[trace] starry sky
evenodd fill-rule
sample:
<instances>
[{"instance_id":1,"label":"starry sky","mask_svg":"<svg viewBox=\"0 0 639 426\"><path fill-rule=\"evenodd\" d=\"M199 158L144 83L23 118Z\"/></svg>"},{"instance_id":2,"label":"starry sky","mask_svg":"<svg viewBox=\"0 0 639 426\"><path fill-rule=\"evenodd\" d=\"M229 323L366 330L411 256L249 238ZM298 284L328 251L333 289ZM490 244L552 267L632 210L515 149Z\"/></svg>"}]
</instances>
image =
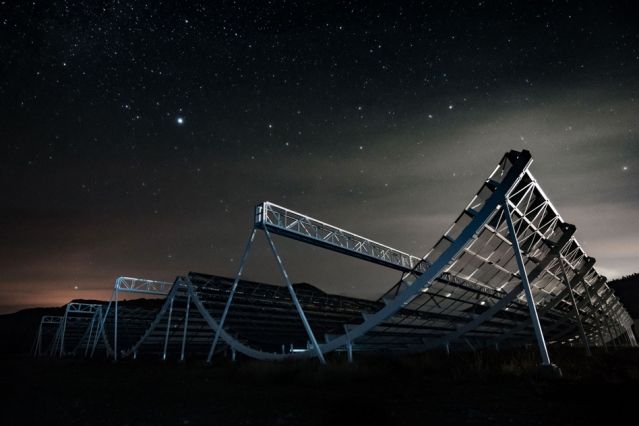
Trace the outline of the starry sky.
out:
<instances>
[{"instance_id":1,"label":"starry sky","mask_svg":"<svg viewBox=\"0 0 639 426\"><path fill-rule=\"evenodd\" d=\"M0 2L0 221L0 314L31 306L61 305L74 298L107 298L118 275L168 280L191 271L233 276L251 227L254 206L265 199L422 257L461 211L507 150L529 149L534 157L532 171L565 220L578 226L577 237L602 274L615 277L639 271L639 17L631 2L483 2L296 2L258 2L72 1ZM276 242L293 281L306 281L338 294L375 297L398 280L399 273L278 237ZM260 235L244 277L282 283Z\"/></svg>"}]
</instances>

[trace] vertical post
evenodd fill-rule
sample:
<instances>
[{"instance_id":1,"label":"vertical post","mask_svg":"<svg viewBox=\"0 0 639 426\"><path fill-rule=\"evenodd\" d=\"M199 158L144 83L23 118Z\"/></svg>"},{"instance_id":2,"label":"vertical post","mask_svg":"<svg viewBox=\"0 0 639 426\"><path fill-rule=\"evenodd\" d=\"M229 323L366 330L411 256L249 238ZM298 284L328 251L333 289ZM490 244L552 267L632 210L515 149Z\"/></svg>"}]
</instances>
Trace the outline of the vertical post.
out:
<instances>
[{"instance_id":1,"label":"vertical post","mask_svg":"<svg viewBox=\"0 0 639 426\"><path fill-rule=\"evenodd\" d=\"M119 280L120 279L116 280L116 285L114 290L115 294L114 317L114 345L113 349L114 353L114 361L117 361L118 357L118 303L119 295L118 288L119 284Z\"/></svg>"},{"instance_id":2,"label":"vertical post","mask_svg":"<svg viewBox=\"0 0 639 426\"><path fill-rule=\"evenodd\" d=\"M60 323L59 323L52 341L49 348L49 353L50 357L54 357L58 349L57 349L60 338L62 323L62 319Z\"/></svg>"},{"instance_id":3,"label":"vertical post","mask_svg":"<svg viewBox=\"0 0 639 426\"><path fill-rule=\"evenodd\" d=\"M281 273L285 281L291 297L301 319L308 336L316 352L318 358L322 364L326 364L323 354L302 308L297 297L287 273L284 267L281 259L266 227L263 227L268 242L272 252L277 261Z\"/></svg>"},{"instance_id":4,"label":"vertical post","mask_svg":"<svg viewBox=\"0 0 639 426\"><path fill-rule=\"evenodd\" d=\"M628 331L625 325L624 325L618 312L615 312L615 317L616 317L619 329L620 335L629 347L632 347L632 342L628 333Z\"/></svg>"},{"instance_id":5,"label":"vertical post","mask_svg":"<svg viewBox=\"0 0 639 426\"><path fill-rule=\"evenodd\" d=\"M255 226L252 231L242 256L239 268L232 286L223 312L210 349L207 358L206 362L210 363L220 336L222 330L235 293L240 279L243 272L243 269L249 255L251 247L255 237L256 231Z\"/></svg>"},{"instance_id":6,"label":"vertical post","mask_svg":"<svg viewBox=\"0 0 639 426\"><path fill-rule=\"evenodd\" d=\"M105 319L104 314L103 316L102 308L100 308L99 312L98 327L96 327L95 333L93 337L93 342L90 357L91 359L94 355L94 353L97 346L97 344L99 337L103 335L103 326ZM108 311L108 306L107 309Z\"/></svg>"},{"instance_id":7,"label":"vertical post","mask_svg":"<svg viewBox=\"0 0 639 426\"><path fill-rule=\"evenodd\" d=\"M191 296L190 292L188 292L188 295L186 305L186 310L184 323L184 327L182 339L181 353L180 357L180 361L184 361L185 355L186 335L187 337L188 327L189 315Z\"/></svg>"},{"instance_id":8,"label":"vertical post","mask_svg":"<svg viewBox=\"0 0 639 426\"><path fill-rule=\"evenodd\" d=\"M625 330L621 324L619 324L618 328L620 332L620 336L619 337L623 346L629 346L629 342L630 344L628 337L625 332Z\"/></svg>"},{"instance_id":9,"label":"vertical post","mask_svg":"<svg viewBox=\"0 0 639 426\"><path fill-rule=\"evenodd\" d=\"M94 340L93 347L91 353L91 357L93 357L96 349L99 336L103 336L107 318L109 313L114 296L112 293L112 297L107 306L104 315L100 314L100 323ZM117 281L116 284L117 287ZM114 290L115 293L115 287Z\"/></svg>"},{"instance_id":10,"label":"vertical post","mask_svg":"<svg viewBox=\"0 0 639 426\"><path fill-rule=\"evenodd\" d=\"M622 346L630 347L630 342L625 329L623 325L622 326L621 321L619 321L618 326L620 334L620 339L622 343Z\"/></svg>"},{"instance_id":11,"label":"vertical post","mask_svg":"<svg viewBox=\"0 0 639 426\"><path fill-rule=\"evenodd\" d=\"M97 312L97 310L93 315L92 317L88 335L87 338L84 356L87 357L89 348L91 343L94 326L95 319Z\"/></svg>"},{"instance_id":12,"label":"vertical post","mask_svg":"<svg viewBox=\"0 0 639 426\"><path fill-rule=\"evenodd\" d=\"M569 292L577 321L581 338L583 342L588 356L592 355L587 337L584 330L583 325L577 304L574 295L572 286L568 277L565 269L563 257L559 255L558 259L561 269L563 278L569 291Z\"/></svg>"},{"instance_id":13,"label":"vertical post","mask_svg":"<svg viewBox=\"0 0 639 426\"><path fill-rule=\"evenodd\" d=\"M60 348L59 355L61 358L64 354L64 344L66 329L67 318L69 309L69 305L67 305L61 328Z\"/></svg>"},{"instance_id":14,"label":"vertical post","mask_svg":"<svg viewBox=\"0 0 639 426\"><path fill-rule=\"evenodd\" d=\"M627 329L624 328L626 327L622 327L623 331L624 331L623 336L624 336L624 340L626 343L628 347L632 347L632 343L628 334L627 333Z\"/></svg>"},{"instance_id":15,"label":"vertical post","mask_svg":"<svg viewBox=\"0 0 639 426\"><path fill-rule=\"evenodd\" d=\"M626 328L631 347L636 347L637 345L636 338L633 331L631 326L630 325Z\"/></svg>"},{"instance_id":16,"label":"vertical post","mask_svg":"<svg viewBox=\"0 0 639 426\"><path fill-rule=\"evenodd\" d=\"M234 362L236 361L236 350L233 348L231 348L232 353L231 357L231 361Z\"/></svg>"},{"instance_id":17,"label":"vertical post","mask_svg":"<svg viewBox=\"0 0 639 426\"><path fill-rule=\"evenodd\" d=\"M582 278L581 282L584 288L585 293L592 310L593 316L594 314L594 319L597 323L601 324L601 319L598 313L598 309L595 306L591 298L586 281ZM607 352L607 347L602 331L601 325L597 326L594 326L598 335L602 345Z\"/></svg>"},{"instance_id":18,"label":"vertical post","mask_svg":"<svg viewBox=\"0 0 639 426\"><path fill-rule=\"evenodd\" d=\"M615 318L615 322L617 325L617 330L619 330L619 342L620 346L625 346L624 343L626 340L623 338L627 337L625 332L624 334L624 328L619 317L619 314L616 310L611 312L613 314Z\"/></svg>"},{"instance_id":19,"label":"vertical post","mask_svg":"<svg viewBox=\"0 0 639 426\"><path fill-rule=\"evenodd\" d=\"M449 342L446 342L445 344L446 354L449 355L450 355L450 346Z\"/></svg>"},{"instance_id":20,"label":"vertical post","mask_svg":"<svg viewBox=\"0 0 639 426\"><path fill-rule=\"evenodd\" d=\"M602 315L604 323L608 331L608 335L610 336L610 343L612 343L614 349L617 349L617 345L610 325L611 319L605 310L605 306L602 305ZM600 300L602 300L601 297Z\"/></svg>"},{"instance_id":21,"label":"vertical post","mask_svg":"<svg viewBox=\"0 0 639 426\"><path fill-rule=\"evenodd\" d=\"M102 307L101 307L97 310L95 314L93 314L97 316L97 324L91 334L90 334L88 343L87 343L89 347L85 352L85 357L92 357L92 349L90 354L89 352L89 348L93 348L95 340L97 339L98 332L99 332L102 320Z\"/></svg>"},{"instance_id":22,"label":"vertical post","mask_svg":"<svg viewBox=\"0 0 639 426\"><path fill-rule=\"evenodd\" d=\"M536 337L542 361L542 365L546 366L550 365L550 360L540 323L535 304L532 292L521 253L519 244L514 226L512 221L508 198L506 197L503 204L505 212L505 218L507 223L513 249L520 274L522 286L525 293L530 313L532 323Z\"/></svg>"},{"instance_id":23,"label":"vertical post","mask_svg":"<svg viewBox=\"0 0 639 426\"><path fill-rule=\"evenodd\" d=\"M621 323L619 320L619 318L613 308L610 311L611 317L612 323L613 321L613 326L617 335L616 340L618 340L619 346L622 347L624 346L623 335L623 331L621 327Z\"/></svg>"},{"instance_id":24,"label":"vertical post","mask_svg":"<svg viewBox=\"0 0 639 426\"><path fill-rule=\"evenodd\" d=\"M347 337L348 338L346 347L347 351L347 359L349 363L353 363L353 343L348 334L350 329L349 325L345 324L343 325L345 333Z\"/></svg>"},{"instance_id":25,"label":"vertical post","mask_svg":"<svg viewBox=\"0 0 639 426\"><path fill-rule=\"evenodd\" d=\"M172 316L173 305L174 299L174 295L173 295L170 302L169 314L167 324L165 336L163 355L162 359L166 361L168 342L170 329Z\"/></svg>"}]
</instances>

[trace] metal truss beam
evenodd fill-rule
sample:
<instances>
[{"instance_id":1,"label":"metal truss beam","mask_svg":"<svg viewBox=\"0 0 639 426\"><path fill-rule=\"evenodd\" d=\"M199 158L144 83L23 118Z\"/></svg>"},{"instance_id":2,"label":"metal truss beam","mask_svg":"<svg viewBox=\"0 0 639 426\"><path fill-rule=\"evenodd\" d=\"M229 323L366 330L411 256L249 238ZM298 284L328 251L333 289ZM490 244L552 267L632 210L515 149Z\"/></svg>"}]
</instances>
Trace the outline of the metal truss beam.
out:
<instances>
[{"instance_id":1,"label":"metal truss beam","mask_svg":"<svg viewBox=\"0 0 639 426\"><path fill-rule=\"evenodd\" d=\"M133 354L136 358L140 347L151 335L158 327L161 321L172 307L178 290L182 289L186 291L186 286L185 279L181 277L178 277L167 295L161 308L145 332L132 347L126 350L123 355L126 356ZM190 292L188 296L192 296Z\"/></svg>"},{"instance_id":2,"label":"metal truss beam","mask_svg":"<svg viewBox=\"0 0 639 426\"><path fill-rule=\"evenodd\" d=\"M72 316L78 317L79 316L90 316L90 327L83 333L83 337L87 336L87 332L89 332L88 337L91 337L96 318L99 322L102 318L102 305L98 304L89 304L85 303L71 302L66 306L64 315L60 323L60 329L58 343L58 356L61 357L65 355L65 344L67 324ZM91 342L89 341L85 344L89 346ZM81 344L82 338L81 339L78 344Z\"/></svg>"},{"instance_id":3,"label":"metal truss beam","mask_svg":"<svg viewBox=\"0 0 639 426\"><path fill-rule=\"evenodd\" d=\"M114 321L113 332L114 334L112 352L114 361L118 360L118 325L119 309L118 305L120 293L133 293L149 295L163 296L167 296L172 288L173 284L168 282L121 276L115 280L112 296L108 304L99 327L98 333L105 337L105 326L112 303L114 306ZM95 353L95 344L91 354Z\"/></svg>"},{"instance_id":4,"label":"metal truss beam","mask_svg":"<svg viewBox=\"0 0 639 426\"><path fill-rule=\"evenodd\" d=\"M63 316L42 316L38 329L33 349L33 356L38 357L42 356L42 348L43 328L53 328L57 331L55 331L54 340L56 336L63 319ZM50 347L54 343L50 341Z\"/></svg>"},{"instance_id":5,"label":"metal truss beam","mask_svg":"<svg viewBox=\"0 0 639 426\"><path fill-rule=\"evenodd\" d=\"M385 300L386 306L375 313L366 315L363 323L350 326L347 334L335 338L319 346L323 353L342 347L348 350L354 340L364 335L407 304L445 272L445 267L451 264L464 248L476 238L478 230L486 223L526 172L531 160L529 152L511 154L512 163L501 183L495 183L492 195L483 204L481 208L472 212L472 219L444 252L423 271L415 273L415 280L391 300ZM351 247L340 242L340 248L326 247L325 239L320 232L328 227L329 231L344 235L349 233L295 212L276 206L282 209L269 218L269 207L274 212L271 203L264 203L256 209L256 227L279 234L337 251L354 250L356 246ZM522 287L516 287L504 296L477 318L469 323L470 327L462 327L461 333L456 332L450 337L455 338L475 328L501 310L507 307L522 292ZM520 249L516 258L520 272L520 278L524 281L542 273L550 260L554 259L564 246L574 231L574 227L565 224L563 242L556 247L550 248L554 255L542 260L543 265L538 265L531 274L526 274ZM531 317L537 321L536 334L541 342L540 349L543 364L550 363L530 287L528 287L527 298ZM214 323L217 336L221 335L230 345L241 352L245 351L244 344L237 342ZM511 235L516 235L517 231L509 216L506 221L510 221ZM523 222L530 224L526 213L518 210ZM414 264L419 264L421 259L408 255ZM511 242L515 248L519 241ZM366 250L365 255L369 254L371 250ZM400 269L396 262L394 268ZM262 358L261 353L255 355ZM228 341L224 334L230 338Z\"/></svg>"},{"instance_id":6,"label":"metal truss beam","mask_svg":"<svg viewBox=\"0 0 639 426\"><path fill-rule=\"evenodd\" d=\"M486 200L480 210L473 215L470 221L457 237L423 274L417 277L413 283L400 293L389 303L383 308L374 314L370 315L366 321L351 330L351 339L362 336L403 307L432 284L435 279L442 273L474 238L479 230L491 217L497 206L501 204L512 188L521 178L522 174L530 165L532 159L528 150L517 154L511 153L512 165L506 173L501 183L495 186L495 190ZM345 336L341 336L321 346L324 352L345 346L348 340Z\"/></svg>"},{"instance_id":7,"label":"metal truss beam","mask_svg":"<svg viewBox=\"0 0 639 426\"><path fill-rule=\"evenodd\" d=\"M254 225L235 279L210 287L192 274L173 283L121 277L116 280L112 298L96 329L92 323L86 333L89 337L101 335L114 359L136 353L144 342L158 347L163 359L167 359L169 349L176 348L184 361L187 342L209 349L207 360L211 359L221 338L230 348L234 358L237 351L254 358L275 359L316 356L324 364L324 353L336 350L345 351L352 362L352 351L387 347L396 350L426 349L435 345L450 347L450 342L465 335L464 341L474 350L478 342L486 342L508 326L507 336L523 338L524 322L531 318L543 365L551 364L541 323L548 335L553 337L575 329L564 320L572 320L572 308L584 342L588 349L588 332L604 329L613 345L620 342L629 321L623 308L604 283L588 295L589 283L600 282L597 272L581 266L589 261L575 240L570 241L575 228L563 221L528 170L532 160L529 152L510 151L468 206L425 258L414 256L270 202L260 203L255 210ZM400 271L404 274L400 283L380 301L337 302L336 296L293 286L271 235L280 235ZM118 347L118 301L120 292L165 296L164 304L138 342L122 351ZM286 286L276 291L259 287L264 285L240 280L258 229L263 231ZM272 336L287 336L298 345L307 338L306 348L279 352L264 352L256 347L273 348L257 339L255 348L250 342L265 321ZM113 303L113 350L109 346L104 331L107 316ZM310 323L316 330L328 336L325 343L318 343ZM65 331L61 326L56 338L62 352ZM191 303L200 315L190 319ZM568 274L561 260L562 254L567 257ZM238 290L245 283L256 290ZM292 322L299 317L304 328ZM343 326L344 334L332 334ZM581 294L577 289L583 283L585 290ZM235 299L233 315L228 314Z\"/></svg>"},{"instance_id":8,"label":"metal truss beam","mask_svg":"<svg viewBox=\"0 0 639 426\"><path fill-rule=\"evenodd\" d=\"M284 236L327 249L375 263L404 272L408 272L418 267L421 273L427 268L427 264L420 258L385 245L286 208L267 201L255 207L255 226L259 229L266 229L272 233Z\"/></svg>"},{"instance_id":9,"label":"metal truss beam","mask_svg":"<svg viewBox=\"0 0 639 426\"><path fill-rule=\"evenodd\" d=\"M578 323L580 335L588 356L591 356L590 346L584 329L579 310L577 303L575 299L574 293L571 282L568 278L564 264L563 258L560 258L559 261L564 281L569 291L571 299L575 314L575 317Z\"/></svg>"}]
</instances>

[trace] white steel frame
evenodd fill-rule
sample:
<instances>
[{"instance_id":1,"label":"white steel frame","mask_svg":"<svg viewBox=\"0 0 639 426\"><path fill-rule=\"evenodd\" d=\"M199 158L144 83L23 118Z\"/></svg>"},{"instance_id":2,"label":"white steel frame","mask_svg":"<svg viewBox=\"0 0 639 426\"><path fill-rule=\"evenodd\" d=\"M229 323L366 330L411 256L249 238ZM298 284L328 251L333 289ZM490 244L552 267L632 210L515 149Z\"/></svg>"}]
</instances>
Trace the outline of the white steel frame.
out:
<instances>
[{"instance_id":1,"label":"white steel frame","mask_svg":"<svg viewBox=\"0 0 639 426\"><path fill-rule=\"evenodd\" d=\"M166 296L170 293L173 283L146 279L121 276L115 280L112 296L108 303L99 328L99 333L105 337L105 343L108 343L105 333L105 325L112 303L114 306L114 311L113 346L111 350L114 362L118 360L118 318L119 310L118 305L120 293L131 293L158 296ZM95 352L97 341L94 344L91 355Z\"/></svg>"},{"instance_id":2,"label":"white steel frame","mask_svg":"<svg viewBox=\"0 0 639 426\"><path fill-rule=\"evenodd\" d=\"M529 191L535 190L546 196L529 173L528 168L532 160L529 152L520 152L499 183L493 182L494 189L490 197L482 202L477 210L470 204L466 211L473 215L470 221L454 240L450 240L450 245L431 263L359 236L268 202L263 203L256 208L256 223L242 258L237 276L219 323L203 311L203 315L216 332L208 358L209 362L214 349L221 336L233 349L252 357L266 359L315 355L323 362L322 354L345 347L351 358L353 341L367 333L408 304L419 294L425 292L436 278L446 273L447 268L476 237L479 231L496 211L503 210L519 272L520 286L513 289L484 313L457 332L439 342L447 347L450 341L473 329L502 309L524 292L540 352L542 365L549 365L550 361L533 294L517 237L517 231L512 219L512 209L517 210L517 205L511 201L511 193L519 181L526 176L533 182L522 190ZM323 344L317 344L300 307L298 311L316 351L286 354L268 353L253 350L224 331L223 326L255 235L255 228L264 230L295 303L296 299L280 258L272 243L269 230L285 236L358 257L398 269L406 268L408 264L421 267L419 271L410 271L405 275L412 275L410 283L391 300L386 300L386 306L375 313L365 315L364 323L349 326L346 333ZM535 276L541 274L549 261L556 257L567 242L566 237L544 264L531 273ZM555 225L560 217L547 200L541 207L555 212ZM196 296L192 295L199 310L206 311ZM521 212L517 211L522 219L529 219Z\"/></svg>"},{"instance_id":3,"label":"white steel frame","mask_svg":"<svg viewBox=\"0 0 639 426\"><path fill-rule=\"evenodd\" d=\"M93 339L94 351L98 335L102 335L109 350L104 328L110 308L114 303L113 359L132 354L136 357L140 347L166 317L162 359L166 359L176 296L187 297L179 360L184 362L191 303L213 332L207 358L210 363L221 338L231 349L233 360L237 351L252 358L273 360L302 357L316 357L325 364L324 354L337 350L346 352L350 362L355 349L370 331L388 329L402 322L400 311L420 312L424 297L434 300L429 292L436 280L482 298L483 312L471 316L466 323L436 339L410 346L410 350L421 351L440 346L449 351L452 343L457 340L475 350L470 333L496 320L496 314L516 307L520 316L527 311L531 323L521 321L501 333L494 341L496 347L506 339L520 339L525 328L532 327L543 366L551 364L543 328L551 331L561 324L568 334L558 343L575 342L569 333L576 329L588 354L593 343L616 345L619 338L626 338L629 345L636 346L635 337L630 328L631 318L601 277L593 268L594 260L586 255L574 238L575 227L564 222L528 169L532 161L531 153L510 151L506 155L475 197L435 246L423 259L417 257L270 202L260 203L255 210L254 225L219 319L214 319L190 278L180 278L174 283L123 277L117 279L109 302ZM318 341L282 261L271 234L276 234L402 271L402 281L387 293L376 312L361 312L364 322L344 325L344 334L326 336L324 344ZM257 349L224 328L257 232L263 232L308 339L307 348L278 352L268 352ZM138 293L165 296L164 303L147 330L132 348L118 351L118 299L121 292ZM494 276L511 275L499 288L485 284L479 265L474 272L463 272L464 265L478 260L496 271ZM484 258L475 247L485 231L499 248ZM542 314L557 319L556 324L542 324ZM60 342L60 355L64 352Z\"/></svg>"}]
</instances>

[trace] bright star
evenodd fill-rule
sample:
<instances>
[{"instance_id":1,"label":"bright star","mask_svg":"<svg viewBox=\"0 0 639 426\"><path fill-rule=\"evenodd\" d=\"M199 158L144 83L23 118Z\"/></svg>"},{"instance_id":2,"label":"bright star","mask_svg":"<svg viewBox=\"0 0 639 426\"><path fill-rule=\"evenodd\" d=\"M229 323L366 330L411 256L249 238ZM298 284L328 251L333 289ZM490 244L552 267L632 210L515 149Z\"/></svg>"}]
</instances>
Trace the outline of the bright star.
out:
<instances>
[{"instance_id":1,"label":"bright star","mask_svg":"<svg viewBox=\"0 0 639 426\"><path fill-rule=\"evenodd\" d=\"M183 125L185 120L184 119L183 117L178 117L177 116L176 121L178 125Z\"/></svg>"},{"instance_id":2,"label":"bright star","mask_svg":"<svg viewBox=\"0 0 639 426\"><path fill-rule=\"evenodd\" d=\"M628 166L623 166L622 169L624 171L628 171Z\"/></svg>"}]
</instances>

